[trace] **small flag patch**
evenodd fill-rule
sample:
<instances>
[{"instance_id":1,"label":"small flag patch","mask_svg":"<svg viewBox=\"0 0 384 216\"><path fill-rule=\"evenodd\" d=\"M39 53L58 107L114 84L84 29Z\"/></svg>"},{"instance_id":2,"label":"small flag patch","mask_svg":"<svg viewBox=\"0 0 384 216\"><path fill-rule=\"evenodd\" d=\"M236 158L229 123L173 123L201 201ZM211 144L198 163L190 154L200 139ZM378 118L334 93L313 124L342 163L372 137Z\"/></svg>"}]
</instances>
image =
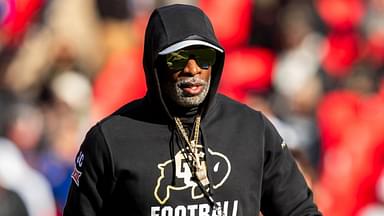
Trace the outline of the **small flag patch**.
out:
<instances>
[{"instance_id":1,"label":"small flag patch","mask_svg":"<svg viewBox=\"0 0 384 216\"><path fill-rule=\"evenodd\" d=\"M79 181L80 177L82 174L79 170L78 171L76 167L75 167L73 172L71 176L71 177L77 186L79 186Z\"/></svg>"}]
</instances>

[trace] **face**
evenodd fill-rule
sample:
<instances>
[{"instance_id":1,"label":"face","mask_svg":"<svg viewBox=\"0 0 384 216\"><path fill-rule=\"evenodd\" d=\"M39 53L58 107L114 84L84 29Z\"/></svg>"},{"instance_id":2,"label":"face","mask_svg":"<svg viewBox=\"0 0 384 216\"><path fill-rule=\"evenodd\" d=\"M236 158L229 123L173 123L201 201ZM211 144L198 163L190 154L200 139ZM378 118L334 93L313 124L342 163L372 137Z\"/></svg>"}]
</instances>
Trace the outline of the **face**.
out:
<instances>
[{"instance_id":1,"label":"face","mask_svg":"<svg viewBox=\"0 0 384 216\"><path fill-rule=\"evenodd\" d=\"M209 91L212 65L214 64L216 55L214 49L202 48L189 48L172 53L165 56L166 65L165 74L161 80L162 91L167 96L175 103L183 107L192 107L200 105L206 97Z\"/></svg>"}]
</instances>

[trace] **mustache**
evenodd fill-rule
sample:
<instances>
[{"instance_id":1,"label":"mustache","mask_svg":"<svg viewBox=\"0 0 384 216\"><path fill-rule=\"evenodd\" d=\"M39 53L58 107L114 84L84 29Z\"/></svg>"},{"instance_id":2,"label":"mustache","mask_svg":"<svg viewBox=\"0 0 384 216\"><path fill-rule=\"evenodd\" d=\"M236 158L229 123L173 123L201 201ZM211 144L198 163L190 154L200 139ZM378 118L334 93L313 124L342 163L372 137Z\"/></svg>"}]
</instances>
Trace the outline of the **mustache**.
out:
<instances>
[{"instance_id":1,"label":"mustache","mask_svg":"<svg viewBox=\"0 0 384 216\"><path fill-rule=\"evenodd\" d=\"M177 86L179 87L194 86L198 85L200 86L204 86L208 85L208 82L200 78L196 77L188 77L186 78L179 78L176 83Z\"/></svg>"}]
</instances>

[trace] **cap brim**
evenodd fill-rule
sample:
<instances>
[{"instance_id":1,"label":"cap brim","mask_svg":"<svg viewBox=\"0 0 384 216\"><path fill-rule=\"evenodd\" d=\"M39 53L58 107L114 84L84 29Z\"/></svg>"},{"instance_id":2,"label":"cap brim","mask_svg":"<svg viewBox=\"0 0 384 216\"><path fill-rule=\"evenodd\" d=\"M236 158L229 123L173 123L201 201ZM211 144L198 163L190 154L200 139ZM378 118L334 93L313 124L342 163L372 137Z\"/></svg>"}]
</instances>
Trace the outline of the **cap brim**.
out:
<instances>
[{"instance_id":1,"label":"cap brim","mask_svg":"<svg viewBox=\"0 0 384 216\"><path fill-rule=\"evenodd\" d=\"M220 52L223 52L223 49L220 48L207 42L199 40L186 40L179 42L170 46L159 52L159 55L164 55L177 51L186 47L199 45L201 46L205 46L210 47Z\"/></svg>"}]
</instances>

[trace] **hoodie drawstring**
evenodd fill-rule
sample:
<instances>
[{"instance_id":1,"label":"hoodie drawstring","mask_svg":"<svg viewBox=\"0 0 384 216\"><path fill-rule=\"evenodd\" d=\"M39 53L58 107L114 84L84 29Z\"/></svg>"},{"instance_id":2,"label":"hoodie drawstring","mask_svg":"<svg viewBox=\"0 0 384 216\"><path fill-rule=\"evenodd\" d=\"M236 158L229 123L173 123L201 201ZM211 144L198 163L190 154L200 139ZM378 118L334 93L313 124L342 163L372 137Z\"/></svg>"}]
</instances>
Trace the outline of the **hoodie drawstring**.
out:
<instances>
[{"instance_id":1,"label":"hoodie drawstring","mask_svg":"<svg viewBox=\"0 0 384 216\"><path fill-rule=\"evenodd\" d=\"M172 186L175 186L176 184L176 168L175 147L174 141L175 133L175 127L171 126L170 125L171 135L169 143L170 153L172 164L172 171L173 169L172 176L172 183L171 181Z\"/></svg>"}]
</instances>

